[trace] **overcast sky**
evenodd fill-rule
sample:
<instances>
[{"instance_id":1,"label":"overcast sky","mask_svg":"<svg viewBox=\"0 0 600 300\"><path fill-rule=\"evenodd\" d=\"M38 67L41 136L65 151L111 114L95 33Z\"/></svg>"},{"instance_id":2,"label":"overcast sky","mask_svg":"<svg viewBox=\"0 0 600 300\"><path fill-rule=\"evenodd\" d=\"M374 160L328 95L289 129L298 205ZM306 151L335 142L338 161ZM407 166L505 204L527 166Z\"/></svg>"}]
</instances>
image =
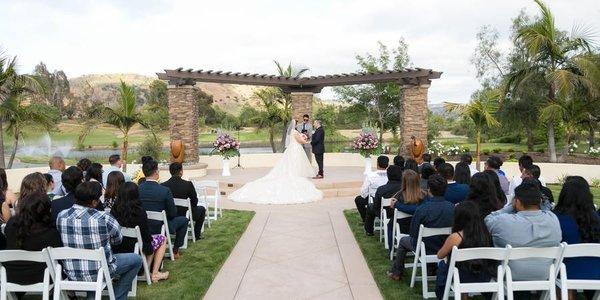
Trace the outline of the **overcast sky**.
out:
<instances>
[{"instance_id":1,"label":"overcast sky","mask_svg":"<svg viewBox=\"0 0 600 300\"><path fill-rule=\"evenodd\" d=\"M151 75L166 68L178 67L259 73L275 73L273 59L309 67L311 75L357 71L355 55L377 51L377 42L381 41L391 46L396 45L399 38L403 36L408 44L413 66L443 71L442 78L433 82L430 92L430 104L445 101L466 101L479 84L469 60L476 43L475 34L483 24L490 24L499 30L505 48L509 44L508 33L512 18L524 7L531 14L538 13L535 4L530 0L474 1L463 0L417 1L395 1L363 0L341 1L314 0L308 1L249 1L122 0L66 1L0 0L0 45L8 55L17 55L21 72L30 72L38 62L44 61L50 69L62 69L71 77L94 73L136 73ZM600 0L546 0L556 17L558 26L565 30L582 23L600 31ZM329 89L322 94L326 99L334 96Z\"/></svg>"}]
</instances>

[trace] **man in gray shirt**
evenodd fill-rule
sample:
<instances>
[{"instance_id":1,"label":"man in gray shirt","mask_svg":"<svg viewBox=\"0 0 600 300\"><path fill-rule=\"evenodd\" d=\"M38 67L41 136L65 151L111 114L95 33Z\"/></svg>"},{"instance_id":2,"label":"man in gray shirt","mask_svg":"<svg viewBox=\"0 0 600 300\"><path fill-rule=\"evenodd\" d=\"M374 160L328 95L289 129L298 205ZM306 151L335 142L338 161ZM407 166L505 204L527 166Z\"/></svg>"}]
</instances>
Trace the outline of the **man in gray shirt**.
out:
<instances>
[{"instance_id":1,"label":"man in gray shirt","mask_svg":"<svg viewBox=\"0 0 600 300\"><path fill-rule=\"evenodd\" d=\"M554 247L559 245L562 237L560 224L557 217L550 210L550 205L542 202L542 196L538 185L530 181L526 181L515 189L515 197L512 204L490 214L485 218L485 222L492 236L495 247L504 247L510 244L513 248L520 247ZM527 259L509 262L512 273L513 279L517 281L547 279L549 267L552 262L546 259Z\"/></svg>"},{"instance_id":2,"label":"man in gray shirt","mask_svg":"<svg viewBox=\"0 0 600 300\"><path fill-rule=\"evenodd\" d=\"M310 115L307 114L303 115L303 122L297 124L296 130L301 133L307 135L309 142L311 138L313 133L313 127L309 120L309 116ZM303 145L305 152L309 160L309 162L312 162L312 147L310 143L307 143Z\"/></svg>"}]
</instances>

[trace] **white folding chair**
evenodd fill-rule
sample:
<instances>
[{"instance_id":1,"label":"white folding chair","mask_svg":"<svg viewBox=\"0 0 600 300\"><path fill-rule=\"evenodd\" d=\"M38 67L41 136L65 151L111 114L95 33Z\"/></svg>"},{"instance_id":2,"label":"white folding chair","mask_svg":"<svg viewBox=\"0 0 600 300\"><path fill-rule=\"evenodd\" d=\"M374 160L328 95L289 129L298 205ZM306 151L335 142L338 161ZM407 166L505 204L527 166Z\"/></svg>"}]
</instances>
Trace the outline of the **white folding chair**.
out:
<instances>
[{"instance_id":1,"label":"white folding chair","mask_svg":"<svg viewBox=\"0 0 600 300\"><path fill-rule=\"evenodd\" d=\"M508 255L508 248L497 248L487 247L477 248L459 249L454 245L451 255L443 298L445 300L449 298L451 290L454 292L454 299L461 299L461 294L490 292L495 293L497 299L504 299L504 269L502 265ZM499 262L497 269L497 277L496 281L471 283L461 283L460 278L459 271L455 263L460 262L480 259L487 260L493 260Z\"/></svg>"},{"instance_id":2,"label":"white folding chair","mask_svg":"<svg viewBox=\"0 0 600 300\"><path fill-rule=\"evenodd\" d=\"M47 260L47 250L45 249L42 251L8 250L0 251L0 300L12 299L16 299L16 295L11 294L17 292L38 293L42 293L42 299L46 300L49 299L50 294L50 290L52 290L53 286L50 282L51 276L48 267L44 270L43 281L34 284L24 285L8 282L6 269L3 263L15 261L25 261L43 263L45 264Z\"/></svg>"},{"instance_id":3,"label":"white folding chair","mask_svg":"<svg viewBox=\"0 0 600 300\"><path fill-rule=\"evenodd\" d=\"M387 213L385 207L389 207L391 204L391 199L393 198L382 198L381 200L380 215L380 222L379 224L380 228L379 233L380 231L380 242L384 241L385 245L385 248L388 249L388 226L387 226L390 219L387 215Z\"/></svg>"},{"instance_id":4,"label":"white folding chair","mask_svg":"<svg viewBox=\"0 0 600 300\"><path fill-rule=\"evenodd\" d=\"M567 275L567 269L564 263L564 258L591 257L600 258L600 244L596 243L589 243L568 245L563 242L564 251L562 256L563 260L560 264L560 280L556 280L556 284L561 290L561 299L568 299L568 290L596 290L595 294L593 297L594 300L600 300L600 279L592 280L569 279Z\"/></svg>"},{"instance_id":5,"label":"white folding chair","mask_svg":"<svg viewBox=\"0 0 600 300\"><path fill-rule=\"evenodd\" d=\"M218 181L208 180L201 181L193 181L193 184L196 190L199 201L198 205L201 205L201 202L206 209L206 217L205 222L207 222L208 226L211 227L211 222L216 220L220 217L222 217L222 208L220 205L220 187ZM211 203L213 208L211 213Z\"/></svg>"},{"instance_id":6,"label":"white folding chair","mask_svg":"<svg viewBox=\"0 0 600 300\"><path fill-rule=\"evenodd\" d=\"M136 241L133 252L139 255L142 259L142 263L144 271L144 276L138 276L134 282L132 286L132 290L133 294L132 296L136 296L136 291L137 285L136 280L146 280L147 285L151 285L152 281L151 280L151 276L146 256L143 252L143 241L141 236L141 232L138 225L135 228L121 227L121 232L124 237L132 238L136 239Z\"/></svg>"},{"instance_id":7,"label":"white folding chair","mask_svg":"<svg viewBox=\"0 0 600 300\"><path fill-rule=\"evenodd\" d=\"M94 250L73 248L68 247L54 248L48 247L50 262L54 269L55 274L54 278L55 282L53 299L65 299L60 297L63 291L91 291L95 292L95 300L101 300L103 290L107 289L109 299L114 300L115 297L110 274L103 247ZM78 260L95 261L100 263L100 267L98 270L96 282L86 281L74 281L62 278L62 265L59 263L64 260Z\"/></svg>"},{"instance_id":8,"label":"white folding chair","mask_svg":"<svg viewBox=\"0 0 600 300\"><path fill-rule=\"evenodd\" d=\"M401 231L400 225L397 221L408 218L412 218L412 215L403 212L396 209L394 209L393 223L392 232L392 249L390 249L390 260L393 260L394 256L395 248L396 250L399 246L400 239L405 236L408 236L408 234L403 234ZM412 267L412 264L408 264L404 266L411 265L407 267Z\"/></svg>"},{"instance_id":9,"label":"white folding chair","mask_svg":"<svg viewBox=\"0 0 600 300\"><path fill-rule=\"evenodd\" d=\"M193 242L196 242L194 225L194 221L192 217L192 209L191 202L189 198L185 199L178 198L174 198L175 205L179 207L182 207L186 209L186 212L185 217L189 220L188 227L188 232L186 233L186 237L184 242L184 246L181 248L187 248L187 243L189 238L190 239L191 238Z\"/></svg>"},{"instance_id":10,"label":"white folding chair","mask_svg":"<svg viewBox=\"0 0 600 300\"><path fill-rule=\"evenodd\" d=\"M171 239L171 236L169 232L168 222L166 214L164 210L160 212L150 211L146 211L148 219L148 220L152 220L161 222L163 223L161 229L160 234L164 235L166 237L168 252L169 255L171 260L175 260L174 256L173 247Z\"/></svg>"},{"instance_id":11,"label":"white folding chair","mask_svg":"<svg viewBox=\"0 0 600 300\"><path fill-rule=\"evenodd\" d=\"M513 300L513 291L543 291L544 295L542 297L544 300L548 295L551 300L555 300L556 298L555 282L556 276L556 265L560 263L564 247L564 246L539 248L523 247L513 248L508 244L509 253L503 264L504 269L506 276L506 295L508 300ZM549 274L548 278L541 278L537 280L519 281L514 281L512 277L512 272L509 263L515 260L523 260L526 259L544 259L553 260L549 264Z\"/></svg>"},{"instance_id":12,"label":"white folding chair","mask_svg":"<svg viewBox=\"0 0 600 300\"><path fill-rule=\"evenodd\" d=\"M449 235L451 232L451 227L437 228L428 228L421 224L419 230L419 234L417 239L416 248L414 252L414 259L411 280L411 287L413 289L416 279L420 278L422 283L422 295L424 299L432 298L436 297L435 292L429 292L428 287L428 281L432 281L435 280L436 276L428 276L427 271L427 264L436 263L436 264L441 260L438 259L436 254L427 255L425 244L423 238L442 235ZM417 278L417 269L421 269L421 276Z\"/></svg>"}]
</instances>

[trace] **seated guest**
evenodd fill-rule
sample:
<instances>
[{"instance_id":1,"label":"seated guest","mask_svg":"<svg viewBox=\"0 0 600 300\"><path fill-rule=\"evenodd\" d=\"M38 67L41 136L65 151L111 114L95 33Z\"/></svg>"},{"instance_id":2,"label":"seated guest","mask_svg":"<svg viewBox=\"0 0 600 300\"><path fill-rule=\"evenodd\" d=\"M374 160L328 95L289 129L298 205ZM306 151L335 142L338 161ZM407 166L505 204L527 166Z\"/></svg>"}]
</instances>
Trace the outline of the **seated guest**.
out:
<instances>
[{"instance_id":1,"label":"seated guest","mask_svg":"<svg viewBox=\"0 0 600 300\"><path fill-rule=\"evenodd\" d=\"M423 153L425 154L422 154L422 163L418 165L419 171L417 172L421 173L422 167L425 165L430 165L431 167L431 161L432 157L431 154L427 153Z\"/></svg>"},{"instance_id":2,"label":"seated guest","mask_svg":"<svg viewBox=\"0 0 600 300\"><path fill-rule=\"evenodd\" d=\"M530 182L524 182L515 189L515 196L512 204L490 214L484 219L492 238L495 247L504 247L509 244L513 247L551 247L558 246L561 241L561 229L559 221L556 215L541 205L542 196L537 184ZM547 279L550 261L544 259L515 260L509 263L512 273L513 279L519 281L526 280Z\"/></svg>"},{"instance_id":3,"label":"seated guest","mask_svg":"<svg viewBox=\"0 0 600 300\"><path fill-rule=\"evenodd\" d=\"M16 209L19 205L18 203L23 199L29 195L33 194L42 193L46 193L47 182L45 176L41 173L35 172L25 176L22 180L18 198L11 202L7 200L2 203L2 218L6 223L13 216L17 213Z\"/></svg>"},{"instance_id":4,"label":"seated guest","mask_svg":"<svg viewBox=\"0 0 600 300\"><path fill-rule=\"evenodd\" d=\"M113 279L113 288L116 299L126 299L128 292L142 265L142 261L139 255L134 253L125 253L113 254L111 244L116 245L120 244L122 240L119 223L109 214L95 209L98 205L99 199L102 194L100 184L85 182L78 185L74 192L75 204L71 207L60 212L56 221L56 226L61 236L62 243L67 247L83 249L97 249L103 247L110 274ZM67 260L63 262L64 272L70 280L95 282L100 263L96 262L76 260ZM94 292L88 292L88 298L93 297ZM114 277L119 277L116 282Z\"/></svg>"},{"instance_id":5,"label":"seated guest","mask_svg":"<svg viewBox=\"0 0 600 300\"><path fill-rule=\"evenodd\" d=\"M412 170L417 173L421 172L420 171L419 167L415 159L410 158L405 161L404 170Z\"/></svg>"},{"instance_id":6,"label":"seated guest","mask_svg":"<svg viewBox=\"0 0 600 300\"><path fill-rule=\"evenodd\" d=\"M436 172L438 172L438 167L445 163L446 163L445 159L439 156L435 158L433 162L433 166Z\"/></svg>"},{"instance_id":7,"label":"seated guest","mask_svg":"<svg viewBox=\"0 0 600 300\"><path fill-rule=\"evenodd\" d=\"M489 170L493 171L497 174L501 188L505 195L506 194L507 194L509 190L509 182L505 175L504 174L499 172L501 167L503 163L501 159L499 157L495 156L489 156L485 163L485 170Z\"/></svg>"},{"instance_id":8,"label":"seated guest","mask_svg":"<svg viewBox=\"0 0 600 300\"><path fill-rule=\"evenodd\" d=\"M205 219L206 211L206 207L198 205L198 198L193 183L189 181L182 179L183 171L182 163L174 162L169 167L171 178L162 184L164 186L170 189L174 198L189 199L192 207L192 218L195 222L194 227L194 231L197 239L201 239L201 230ZM178 206L178 216L185 216L187 209Z\"/></svg>"},{"instance_id":9,"label":"seated guest","mask_svg":"<svg viewBox=\"0 0 600 300\"><path fill-rule=\"evenodd\" d=\"M509 185L509 189L508 193L505 194L509 195L514 195L514 191L516 187L520 185L522 182L522 172L526 169L531 167L533 165L533 161L532 157L526 154L520 157L518 161L519 169L521 173L520 175L517 175L513 176L511 181ZM541 177L538 179L542 185L542 186L546 186L544 179Z\"/></svg>"},{"instance_id":10,"label":"seated guest","mask_svg":"<svg viewBox=\"0 0 600 300\"><path fill-rule=\"evenodd\" d=\"M447 185L446 179L437 174L430 177L429 182L429 197L424 200L422 204L418 206L412 218L410 228L410 235L400 239L397 256L394 262L391 270L388 274L388 277L393 280L400 280L404 273L405 257L407 252L415 250L419 232L420 225L430 228L436 228L451 227L453 223L454 205L443 198ZM446 237L438 236L434 236L423 239L426 245L426 253L437 253L442 246Z\"/></svg>"},{"instance_id":11,"label":"seated guest","mask_svg":"<svg viewBox=\"0 0 600 300\"><path fill-rule=\"evenodd\" d=\"M392 199L391 206L397 210L408 214L413 215L416 209L421 202L427 195L420 187L420 179L419 174L412 170L405 170L402 175L402 181L401 190L394 195ZM400 232L408 235L412 218L405 218L397 221L400 226ZM391 236L394 223L390 222L388 225L388 240L391 246L392 241Z\"/></svg>"},{"instance_id":12,"label":"seated guest","mask_svg":"<svg viewBox=\"0 0 600 300\"><path fill-rule=\"evenodd\" d=\"M74 166L71 166L64 171L62 175L62 182L66 195L58 199L52 201L51 206L52 217L55 221L57 216L61 211L72 207L75 202L75 197L74 193L78 185L82 183L84 178L83 173L80 169ZM96 209L100 210L104 210L104 205L98 201ZM96 184L101 187L99 184L95 183Z\"/></svg>"},{"instance_id":13,"label":"seated guest","mask_svg":"<svg viewBox=\"0 0 600 300\"><path fill-rule=\"evenodd\" d=\"M176 234L175 242L173 246L173 252L177 260L181 255L179 249L184 243L186 236L189 220L182 216L178 216L176 207L174 203L173 196L169 188L162 186L157 182L158 176L158 162L151 160L145 163L142 167L146 180L139 186L139 195L143 206L146 211L153 211L160 212L164 210L166 212L170 234ZM150 220L150 233L155 234L160 233L162 222Z\"/></svg>"},{"instance_id":14,"label":"seated guest","mask_svg":"<svg viewBox=\"0 0 600 300\"><path fill-rule=\"evenodd\" d=\"M145 177L142 169L139 169L134 175L132 181L139 185L145 180ZM142 166L147 162L154 159L150 156L142 156L141 158L141 162Z\"/></svg>"},{"instance_id":15,"label":"seated guest","mask_svg":"<svg viewBox=\"0 0 600 300\"><path fill-rule=\"evenodd\" d=\"M52 193L54 189L54 183L52 175L46 173L44 174L43 174L47 182L47 185L46 192L50 200L53 200L54 196L54 194Z\"/></svg>"},{"instance_id":16,"label":"seated guest","mask_svg":"<svg viewBox=\"0 0 600 300\"><path fill-rule=\"evenodd\" d=\"M477 170L477 167L472 164L472 158L471 154L467 153L463 154L462 154L460 159L460 163L463 163L467 165L470 169L471 176L472 176L480 171Z\"/></svg>"},{"instance_id":17,"label":"seated guest","mask_svg":"<svg viewBox=\"0 0 600 300\"><path fill-rule=\"evenodd\" d=\"M52 221L50 210L51 205L45 192L37 191L28 195L20 200L17 207L18 213L8 221L5 229L7 249L12 250L41 251L48 247L62 247L61 238ZM7 273L8 281L16 284L28 285L43 282L43 277L46 264L42 263L22 261L3 263Z\"/></svg>"},{"instance_id":18,"label":"seated guest","mask_svg":"<svg viewBox=\"0 0 600 300\"><path fill-rule=\"evenodd\" d=\"M467 164L462 162L460 162L456 164L454 172L454 181L458 183L463 184L469 185L472 174L471 175L471 170Z\"/></svg>"},{"instance_id":19,"label":"seated guest","mask_svg":"<svg viewBox=\"0 0 600 300\"><path fill-rule=\"evenodd\" d=\"M496 194L496 197L501 205L503 206L507 204L507 197L502 188L499 179L499 175L496 171L490 170L485 170L483 173L487 176L489 181L491 182Z\"/></svg>"},{"instance_id":20,"label":"seated guest","mask_svg":"<svg viewBox=\"0 0 600 300\"><path fill-rule=\"evenodd\" d=\"M90 159L86 158L83 158L79 160L76 166L84 173L84 177L85 177L87 169L92 165L92 161Z\"/></svg>"},{"instance_id":21,"label":"seated guest","mask_svg":"<svg viewBox=\"0 0 600 300\"><path fill-rule=\"evenodd\" d=\"M55 188L52 193L56 196L62 196L67 195L63 188L61 182L62 176L62 172L64 172L66 167L64 160L60 156L55 156L50 159L49 164L50 170L47 172L52 175L55 184Z\"/></svg>"},{"instance_id":22,"label":"seated guest","mask_svg":"<svg viewBox=\"0 0 600 300\"><path fill-rule=\"evenodd\" d=\"M380 216L382 198L390 198L396 194L397 192L401 190L402 180L402 173L401 168L395 165L392 165L387 168L387 183L377 188L375 195L373 199L373 203L367 206L366 218L364 227L366 234L370 236L374 234L374 224L375 218ZM388 218L393 218L393 210L388 207L386 207Z\"/></svg>"},{"instance_id":23,"label":"seated guest","mask_svg":"<svg viewBox=\"0 0 600 300\"><path fill-rule=\"evenodd\" d=\"M366 208L369 201L369 197L374 197L377 189L388 182L386 170L389 164L389 157L381 155L377 159L377 170L372 172L367 173L364 180L362 185L360 194L355 199L355 203L358 211L359 211L362 221L365 222L366 214Z\"/></svg>"},{"instance_id":24,"label":"seated guest","mask_svg":"<svg viewBox=\"0 0 600 300\"><path fill-rule=\"evenodd\" d=\"M117 196L118 190L121 185L125 182L125 178L121 172L111 172L108 176L107 181L107 185L105 189L104 196L104 205L107 207L112 209L112 207Z\"/></svg>"},{"instance_id":25,"label":"seated guest","mask_svg":"<svg viewBox=\"0 0 600 300\"><path fill-rule=\"evenodd\" d=\"M449 235L444 244L437 253L437 257L442 260L438 265L436 280L436 295L438 299L442 299L448 274L448 267L453 247L455 246L460 249L483 247L492 247L491 237L475 203L471 202L463 202L456 205L454 211L454 223L452 227L452 234ZM461 283L488 282L496 275L496 265L486 260L471 260L455 264L458 269ZM491 299L491 295L486 294L485 297Z\"/></svg>"},{"instance_id":26,"label":"seated guest","mask_svg":"<svg viewBox=\"0 0 600 300\"><path fill-rule=\"evenodd\" d=\"M92 165L86 170L85 175L84 177L86 182L88 181L97 182L101 184L104 188L102 181L103 170L97 166L96 165Z\"/></svg>"},{"instance_id":27,"label":"seated guest","mask_svg":"<svg viewBox=\"0 0 600 300\"><path fill-rule=\"evenodd\" d=\"M103 171L102 181L102 185L105 186L107 185L107 180L108 174L109 174L114 171L122 172L126 182L132 181L129 175L125 173L121 170L124 163L121 159L120 155L114 154L109 157L109 160L110 166L106 167Z\"/></svg>"},{"instance_id":28,"label":"seated guest","mask_svg":"<svg viewBox=\"0 0 600 300\"><path fill-rule=\"evenodd\" d=\"M8 186L7 176L5 170L6 169L0 168L0 203L7 201L11 203L15 202L17 198L16 196Z\"/></svg>"},{"instance_id":29,"label":"seated guest","mask_svg":"<svg viewBox=\"0 0 600 300\"><path fill-rule=\"evenodd\" d=\"M453 180L454 176L454 168L450 163L445 163L437 166L438 174L447 180L448 184L444 197L448 201L454 204L456 204L465 200L469 192L469 186L466 184L457 183Z\"/></svg>"},{"instance_id":30,"label":"seated guest","mask_svg":"<svg viewBox=\"0 0 600 300\"><path fill-rule=\"evenodd\" d=\"M399 155L398 155L393 158L393 163L395 166L399 166L402 170L404 170L405 160L403 156Z\"/></svg>"},{"instance_id":31,"label":"seated guest","mask_svg":"<svg viewBox=\"0 0 600 300\"><path fill-rule=\"evenodd\" d=\"M479 207L480 215L484 218L492 212L502 208L502 204L498 199L495 187L489 176L482 172L476 174L471 178L471 182L469 186L469 193L465 201L471 201L476 203Z\"/></svg>"},{"instance_id":32,"label":"seated guest","mask_svg":"<svg viewBox=\"0 0 600 300\"><path fill-rule=\"evenodd\" d=\"M420 185L423 190L426 191L428 190L428 180L430 176L434 175L436 171L435 170L433 166L428 164L423 164L421 168L421 178Z\"/></svg>"},{"instance_id":33,"label":"seated guest","mask_svg":"<svg viewBox=\"0 0 600 300\"><path fill-rule=\"evenodd\" d=\"M559 196L554 212L558 218L562 235L562 241L569 244L592 243L600 243L600 218L595 210L592 194L589 185L585 179L579 176L570 176L566 178ZM565 258L563 262L566 266L568 279L589 280L600 280L600 258L581 257L579 258ZM592 299L593 292L589 295L588 299Z\"/></svg>"},{"instance_id":34,"label":"seated guest","mask_svg":"<svg viewBox=\"0 0 600 300\"><path fill-rule=\"evenodd\" d=\"M533 179L537 180L539 184L539 187L544 197L551 203L553 203L554 199L552 191L548 188L544 186L543 186L539 180L541 173L539 166L535 165L531 165L531 166L524 168L521 176L522 180Z\"/></svg>"},{"instance_id":35,"label":"seated guest","mask_svg":"<svg viewBox=\"0 0 600 300\"><path fill-rule=\"evenodd\" d=\"M146 212L143 208L139 198L138 186L132 182L128 182L121 185L118 189L118 196L110 212L122 227L135 228L135 226L139 226L143 243L142 250L152 271L151 278L153 282L167 279L170 272L160 272L159 270L166 251L166 236L159 234L150 235L148 220ZM133 252L137 239L128 237L124 237L121 244L113 246L113 253L129 253ZM117 171L112 174L119 174Z\"/></svg>"}]
</instances>

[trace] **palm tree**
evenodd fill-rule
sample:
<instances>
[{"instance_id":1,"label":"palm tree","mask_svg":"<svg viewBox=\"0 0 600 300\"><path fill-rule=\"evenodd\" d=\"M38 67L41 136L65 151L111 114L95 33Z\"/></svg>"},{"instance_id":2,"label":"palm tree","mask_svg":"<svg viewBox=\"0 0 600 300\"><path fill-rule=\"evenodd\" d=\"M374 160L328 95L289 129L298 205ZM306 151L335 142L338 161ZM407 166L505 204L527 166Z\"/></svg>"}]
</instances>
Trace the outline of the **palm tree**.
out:
<instances>
[{"instance_id":1,"label":"palm tree","mask_svg":"<svg viewBox=\"0 0 600 300\"><path fill-rule=\"evenodd\" d=\"M47 132L54 126L60 117L55 107L37 103L27 104L23 95L18 92L13 92L0 106L0 116L7 124L6 130L13 136L13 145L7 168L12 168L21 136L22 138L24 126L42 126Z\"/></svg>"},{"instance_id":2,"label":"palm tree","mask_svg":"<svg viewBox=\"0 0 600 300\"><path fill-rule=\"evenodd\" d=\"M283 120L283 129L281 143L281 147L284 147L287 130L287 124L291 119L292 101L290 93L285 93L280 89L278 87L279 94L276 98L278 103L279 103L283 106L282 110L283 114L282 118ZM290 78L297 78L301 76L310 69L301 67L297 69L292 66L291 61L286 68L282 66L278 61L274 60L277 70L278 75L283 77Z\"/></svg>"},{"instance_id":3,"label":"palm tree","mask_svg":"<svg viewBox=\"0 0 600 300\"><path fill-rule=\"evenodd\" d=\"M119 90L119 103L115 108L105 107L103 109L103 122L113 126L120 130L123 133L122 152L121 156L123 161L127 162L127 158L129 142L129 132L134 125L139 124L145 128L152 129L144 120L143 115L136 110L136 93L133 87L128 85L121 80ZM123 167L126 172L126 163Z\"/></svg>"},{"instance_id":4,"label":"palm tree","mask_svg":"<svg viewBox=\"0 0 600 300\"><path fill-rule=\"evenodd\" d=\"M3 56L0 51L0 105L3 105L10 97L18 97L22 94L30 92L39 92L43 89L38 81L33 77L23 74L18 74L16 67L16 57L10 58ZM5 168L4 134L3 123L6 120L0 115L0 168Z\"/></svg>"},{"instance_id":5,"label":"palm tree","mask_svg":"<svg viewBox=\"0 0 600 300\"><path fill-rule=\"evenodd\" d=\"M284 121L284 117L285 113L279 105L277 99L280 94L278 88L264 88L254 92L254 96L260 100L264 110L260 110L258 115L251 120L258 125L258 129L268 128L269 140L273 153L276 153L277 149L274 141L275 129L277 125Z\"/></svg>"},{"instance_id":6,"label":"palm tree","mask_svg":"<svg viewBox=\"0 0 600 300\"><path fill-rule=\"evenodd\" d=\"M550 162L557 162L556 147L555 126L558 119L558 97L566 98L579 86L589 87L590 93L596 93L596 89L592 88L593 84L591 80L584 75L590 63L585 54L591 51L591 41L588 37L588 31L582 27L575 27L571 36L567 37L556 28L553 14L541 0L535 0L540 9L541 15L537 21L518 30L515 42L523 44L532 60L533 64L508 75L508 88L516 90L522 89L523 84L533 79L542 77L545 82L547 89L547 98L541 112L543 119L547 126L548 143Z\"/></svg>"},{"instance_id":7,"label":"palm tree","mask_svg":"<svg viewBox=\"0 0 600 300\"><path fill-rule=\"evenodd\" d=\"M445 110L451 112L457 112L462 117L471 121L475 125L476 133L476 165L478 171L480 169L481 132L485 129L496 126L500 124L494 116L498 109L501 94L499 90L493 89L486 89L476 93L471 101L467 104L445 103Z\"/></svg>"}]
</instances>

